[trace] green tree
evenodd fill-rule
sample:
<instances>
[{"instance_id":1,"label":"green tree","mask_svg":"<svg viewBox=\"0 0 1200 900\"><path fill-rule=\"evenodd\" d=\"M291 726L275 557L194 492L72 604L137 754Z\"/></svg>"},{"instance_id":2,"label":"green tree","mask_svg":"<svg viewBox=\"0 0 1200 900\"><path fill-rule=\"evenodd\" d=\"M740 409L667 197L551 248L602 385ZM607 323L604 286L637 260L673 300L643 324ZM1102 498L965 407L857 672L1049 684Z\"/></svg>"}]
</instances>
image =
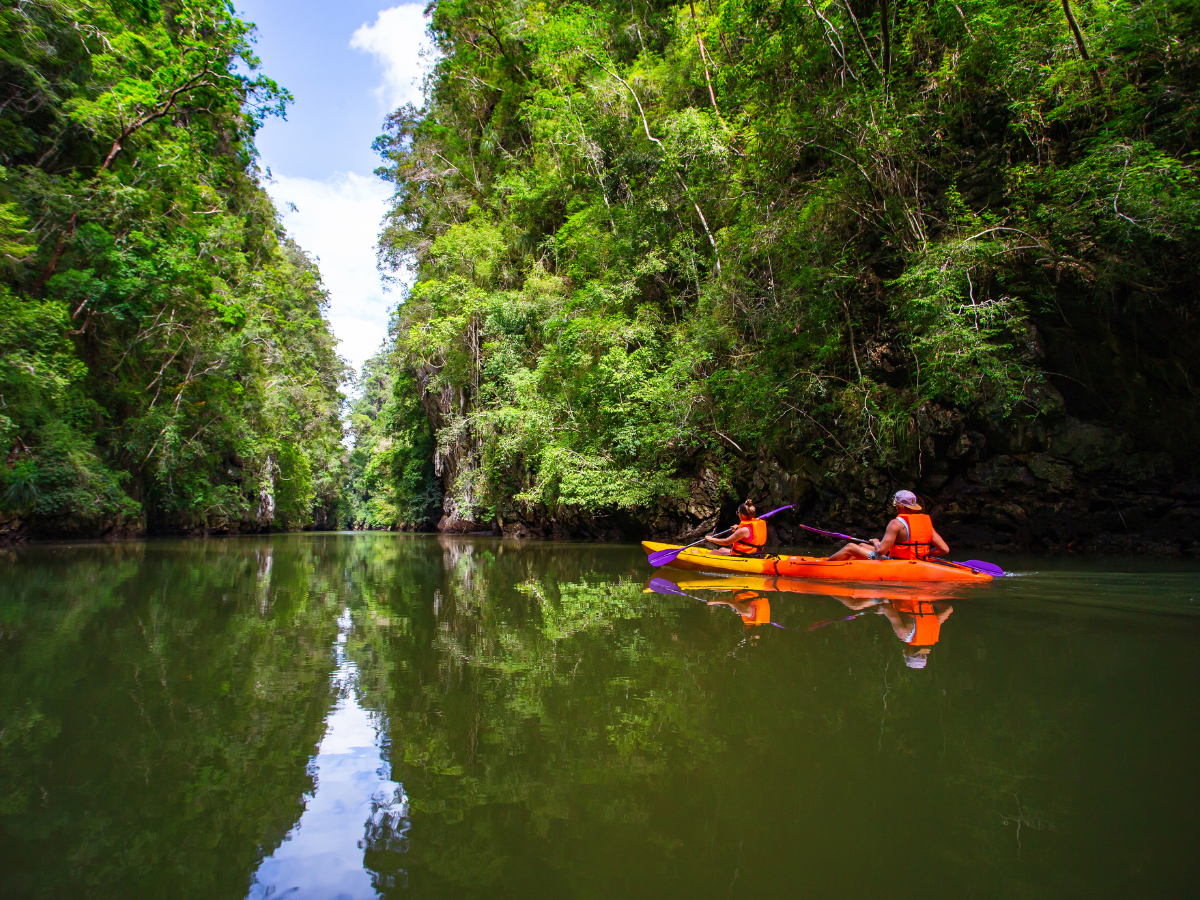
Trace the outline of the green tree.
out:
<instances>
[{"instance_id":1,"label":"green tree","mask_svg":"<svg viewBox=\"0 0 1200 900\"><path fill-rule=\"evenodd\" d=\"M258 178L253 136L265 116L282 113L291 95L257 71L249 26L218 0L192 0L160 6L157 2L32 2L0 9L5 38L0 50L5 85L0 106L0 254L1 441L0 496L8 526L39 533L300 527L333 520L341 477L340 383L345 373L324 315L327 297L312 260L286 238Z\"/></svg>"}]
</instances>

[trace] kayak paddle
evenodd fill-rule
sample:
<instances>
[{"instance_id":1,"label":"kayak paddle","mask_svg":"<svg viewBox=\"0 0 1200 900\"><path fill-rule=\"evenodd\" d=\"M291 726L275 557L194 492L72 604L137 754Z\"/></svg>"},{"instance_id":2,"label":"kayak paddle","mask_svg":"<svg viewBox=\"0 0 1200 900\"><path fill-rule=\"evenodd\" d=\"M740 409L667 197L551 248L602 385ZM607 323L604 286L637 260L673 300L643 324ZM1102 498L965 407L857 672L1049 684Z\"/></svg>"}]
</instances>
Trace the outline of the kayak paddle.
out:
<instances>
[{"instance_id":1,"label":"kayak paddle","mask_svg":"<svg viewBox=\"0 0 1200 900\"><path fill-rule=\"evenodd\" d=\"M957 564L978 569L982 572L993 575L995 577L1004 577L1008 574L999 566L985 561L975 560L968 560Z\"/></svg>"},{"instance_id":2,"label":"kayak paddle","mask_svg":"<svg viewBox=\"0 0 1200 900\"><path fill-rule=\"evenodd\" d=\"M977 560L970 560L963 562L944 560L933 557L927 557L926 561L968 568L996 577L1004 577L1006 574L1002 568L989 562ZM846 534L821 530L800 523L799 527L808 531L832 538L841 539L863 544L868 544L870 541L855 537Z\"/></svg>"},{"instance_id":3,"label":"kayak paddle","mask_svg":"<svg viewBox=\"0 0 1200 900\"><path fill-rule=\"evenodd\" d=\"M651 553L648 557L649 564L654 567L659 567L670 564L685 550L702 544L709 538L705 538L684 547L666 549ZM757 518L766 519L775 514L787 509L793 508L793 504L770 511ZM738 526L733 526L720 534L732 533Z\"/></svg>"},{"instance_id":4,"label":"kayak paddle","mask_svg":"<svg viewBox=\"0 0 1200 900\"><path fill-rule=\"evenodd\" d=\"M855 537L842 533L826 531L808 526L801 523L798 523L801 528L814 533L829 537L851 541L858 543L870 543L870 541L865 539Z\"/></svg>"},{"instance_id":5,"label":"kayak paddle","mask_svg":"<svg viewBox=\"0 0 1200 900\"><path fill-rule=\"evenodd\" d=\"M667 565L674 561L680 553L687 549L697 546L706 542L708 538L707 537L684 547L667 549L654 552L648 556L648 561L651 566L656 567ZM732 526L721 533L712 536L719 536L730 533L735 530L737 526Z\"/></svg>"},{"instance_id":6,"label":"kayak paddle","mask_svg":"<svg viewBox=\"0 0 1200 900\"><path fill-rule=\"evenodd\" d=\"M818 629L835 623L849 621L872 612L877 608L877 605L845 617L823 620L810 625L807 630L814 631Z\"/></svg>"},{"instance_id":7,"label":"kayak paddle","mask_svg":"<svg viewBox=\"0 0 1200 900\"><path fill-rule=\"evenodd\" d=\"M655 577L650 580L648 585L651 590L657 593L682 596L691 599L699 601L707 604L709 601L685 592L672 582L666 579L659 577ZM762 623L763 624L769 624L783 630L799 630L792 628L773 622Z\"/></svg>"},{"instance_id":8,"label":"kayak paddle","mask_svg":"<svg viewBox=\"0 0 1200 900\"><path fill-rule=\"evenodd\" d=\"M927 561L935 562L960 567L967 568L996 577L1005 577L1007 573L999 566L985 561L975 560L969 560L961 562L949 560L943 560L930 557Z\"/></svg>"},{"instance_id":9,"label":"kayak paddle","mask_svg":"<svg viewBox=\"0 0 1200 900\"><path fill-rule=\"evenodd\" d=\"M692 595L685 592L674 583L666 579L659 577L655 577L650 580L648 585L650 589L656 593L682 596L697 600L704 602L703 599Z\"/></svg>"}]
</instances>

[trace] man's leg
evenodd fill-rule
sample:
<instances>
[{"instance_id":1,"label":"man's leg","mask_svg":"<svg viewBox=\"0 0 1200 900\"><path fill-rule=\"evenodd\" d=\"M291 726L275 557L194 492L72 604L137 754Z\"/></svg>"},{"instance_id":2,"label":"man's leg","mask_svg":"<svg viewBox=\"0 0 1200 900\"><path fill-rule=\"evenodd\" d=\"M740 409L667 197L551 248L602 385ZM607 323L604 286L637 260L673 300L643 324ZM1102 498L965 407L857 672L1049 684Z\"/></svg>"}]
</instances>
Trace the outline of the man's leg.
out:
<instances>
[{"instance_id":1,"label":"man's leg","mask_svg":"<svg viewBox=\"0 0 1200 900\"><path fill-rule=\"evenodd\" d=\"M828 557L828 561L840 561L852 559L869 559L874 549L871 545L853 543L849 543L832 555Z\"/></svg>"}]
</instances>

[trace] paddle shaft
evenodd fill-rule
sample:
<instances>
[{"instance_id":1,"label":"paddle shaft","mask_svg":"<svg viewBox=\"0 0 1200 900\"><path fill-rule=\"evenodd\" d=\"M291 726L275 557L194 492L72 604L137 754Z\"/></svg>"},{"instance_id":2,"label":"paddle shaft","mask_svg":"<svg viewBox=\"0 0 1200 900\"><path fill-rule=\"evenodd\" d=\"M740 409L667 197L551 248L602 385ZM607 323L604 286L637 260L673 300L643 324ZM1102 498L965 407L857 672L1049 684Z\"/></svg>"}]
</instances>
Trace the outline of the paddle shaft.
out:
<instances>
[{"instance_id":1,"label":"paddle shaft","mask_svg":"<svg viewBox=\"0 0 1200 900\"><path fill-rule=\"evenodd\" d=\"M839 622L849 621L874 611L874 607L870 609L863 610L846 617L831 619L820 621L809 626L807 630L812 631L825 626Z\"/></svg>"},{"instance_id":2,"label":"paddle shaft","mask_svg":"<svg viewBox=\"0 0 1200 900\"><path fill-rule=\"evenodd\" d=\"M1003 577L1006 573L998 566L994 564L981 561L971 561L966 563L950 560L939 559L934 557L927 557L926 561L968 570L977 573L982 573L990 575L994 577ZM971 564L976 562L978 565Z\"/></svg>"},{"instance_id":3,"label":"paddle shaft","mask_svg":"<svg viewBox=\"0 0 1200 900\"><path fill-rule=\"evenodd\" d=\"M681 549L688 549L706 541L711 537L718 537L735 531L741 524L740 522L717 534L708 535L702 540ZM791 504L768 512L757 518L764 519L769 518L777 513L794 507Z\"/></svg>"},{"instance_id":4,"label":"paddle shaft","mask_svg":"<svg viewBox=\"0 0 1200 900\"><path fill-rule=\"evenodd\" d=\"M715 535L707 535L703 538L695 543L678 548L673 548L667 553L673 553L674 555L669 557L668 561L672 561L683 551L707 542L710 537L717 537L731 533L739 526L735 525ZM658 551L658 553L649 555L652 560L664 551ZM663 564L652 562L652 564L657 566Z\"/></svg>"},{"instance_id":5,"label":"paddle shaft","mask_svg":"<svg viewBox=\"0 0 1200 900\"><path fill-rule=\"evenodd\" d=\"M852 541L858 543L872 543L868 540L841 533L826 531L799 523L799 527L808 531L830 537Z\"/></svg>"}]
</instances>

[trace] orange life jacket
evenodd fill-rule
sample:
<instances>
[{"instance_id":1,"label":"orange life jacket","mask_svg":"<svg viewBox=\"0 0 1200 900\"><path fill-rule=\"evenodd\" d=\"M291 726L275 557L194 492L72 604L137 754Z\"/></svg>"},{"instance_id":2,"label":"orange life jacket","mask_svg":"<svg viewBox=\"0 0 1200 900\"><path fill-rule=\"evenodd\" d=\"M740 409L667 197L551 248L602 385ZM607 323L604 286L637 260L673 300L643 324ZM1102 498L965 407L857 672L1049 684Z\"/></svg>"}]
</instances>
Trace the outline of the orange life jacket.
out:
<instances>
[{"instance_id":1,"label":"orange life jacket","mask_svg":"<svg viewBox=\"0 0 1200 900\"><path fill-rule=\"evenodd\" d=\"M925 559L930 556L933 545L932 539L934 531L930 517L925 514L916 514L902 513L896 516L905 522L908 532L908 540L903 542L896 540L888 554L894 559Z\"/></svg>"},{"instance_id":2,"label":"orange life jacket","mask_svg":"<svg viewBox=\"0 0 1200 900\"><path fill-rule=\"evenodd\" d=\"M731 549L734 554L751 555L760 551L767 541L767 524L764 519L756 518L739 517L739 527L750 527L750 536L746 539L739 539L732 544Z\"/></svg>"},{"instance_id":3,"label":"orange life jacket","mask_svg":"<svg viewBox=\"0 0 1200 900\"><path fill-rule=\"evenodd\" d=\"M746 626L769 624L771 620L771 615L769 601L767 597L755 591L740 592L734 596L734 600L749 606L749 613L740 613Z\"/></svg>"},{"instance_id":4,"label":"orange life jacket","mask_svg":"<svg viewBox=\"0 0 1200 900\"><path fill-rule=\"evenodd\" d=\"M892 607L898 612L912 616L915 623L913 633L906 641L909 645L917 647L933 646L939 641L941 623L932 602L912 599L892 600Z\"/></svg>"}]
</instances>

